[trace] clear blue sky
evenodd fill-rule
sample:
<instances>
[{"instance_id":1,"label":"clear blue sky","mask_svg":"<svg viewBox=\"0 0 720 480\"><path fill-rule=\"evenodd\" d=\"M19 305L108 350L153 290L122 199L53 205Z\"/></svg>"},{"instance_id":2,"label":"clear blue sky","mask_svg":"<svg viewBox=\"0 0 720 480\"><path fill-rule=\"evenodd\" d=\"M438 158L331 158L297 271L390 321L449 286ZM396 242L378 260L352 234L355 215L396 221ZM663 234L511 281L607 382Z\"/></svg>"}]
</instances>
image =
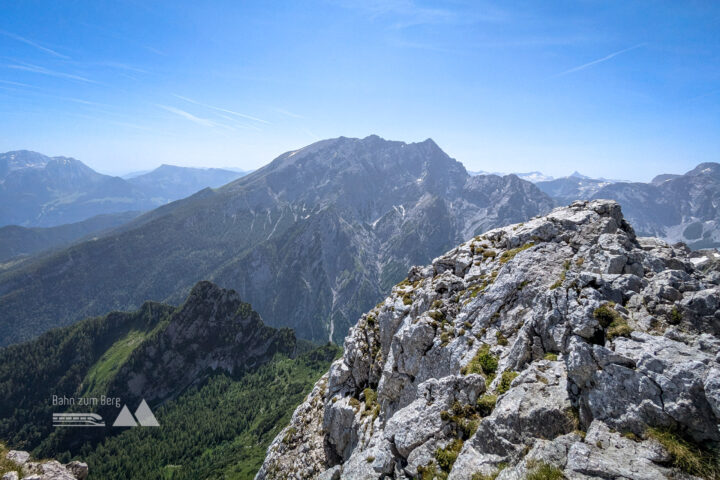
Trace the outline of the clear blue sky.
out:
<instances>
[{"instance_id":1,"label":"clear blue sky","mask_svg":"<svg viewBox=\"0 0 720 480\"><path fill-rule=\"evenodd\" d=\"M150 168L162 164L256 168L283 152L329 137L377 134L389 139L420 141L430 137L471 170L510 171L540 170L558 177L576 170L590 175L646 181L659 172L683 172L704 161L720 161L720 1L470 1L426 2L406 0L286 1L26 1L0 2L0 151L30 149L51 155L74 156L102 172L119 173Z\"/></svg>"}]
</instances>

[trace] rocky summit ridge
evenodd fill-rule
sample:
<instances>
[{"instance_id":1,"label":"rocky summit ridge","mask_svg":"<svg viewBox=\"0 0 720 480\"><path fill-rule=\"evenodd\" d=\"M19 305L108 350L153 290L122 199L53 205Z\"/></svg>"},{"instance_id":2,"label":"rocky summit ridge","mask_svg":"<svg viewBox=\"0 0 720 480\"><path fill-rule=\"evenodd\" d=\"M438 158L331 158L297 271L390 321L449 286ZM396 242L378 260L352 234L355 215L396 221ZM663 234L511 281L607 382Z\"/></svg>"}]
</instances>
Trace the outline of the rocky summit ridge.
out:
<instances>
[{"instance_id":1,"label":"rocky summit ridge","mask_svg":"<svg viewBox=\"0 0 720 480\"><path fill-rule=\"evenodd\" d=\"M294 413L290 424L273 440L257 479L308 479L435 478L457 480L548 478L591 479L718 478L717 447L720 437L720 265L711 251L691 253L683 244L671 246L657 239L637 237L614 201L577 202L526 222L489 231L436 258L429 266L411 268L407 279L394 287L390 296L362 316L346 338L344 353Z\"/></svg>"}]
</instances>

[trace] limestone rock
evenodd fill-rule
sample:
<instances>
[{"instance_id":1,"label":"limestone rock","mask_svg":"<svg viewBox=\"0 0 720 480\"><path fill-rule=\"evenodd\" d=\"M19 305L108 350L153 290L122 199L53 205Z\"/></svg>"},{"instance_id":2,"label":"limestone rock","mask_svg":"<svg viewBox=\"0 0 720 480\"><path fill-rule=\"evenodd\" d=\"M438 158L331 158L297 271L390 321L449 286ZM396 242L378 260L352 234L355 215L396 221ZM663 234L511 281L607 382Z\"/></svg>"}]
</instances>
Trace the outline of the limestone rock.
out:
<instances>
[{"instance_id":1,"label":"limestone rock","mask_svg":"<svg viewBox=\"0 0 720 480\"><path fill-rule=\"evenodd\" d=\"M17 465L23 473L21 477L17 476L17 472L9 472L3 475L2 480L17 480L21 478L24 480L85 480L88 476L88 468L87 464L77 461L73 461L65 465L55 460L47 460L39 462L30 461L30 453L23 451L11 450L6 454L6 458Z\"/></svg>"},{"instance_id":2,"label":"limestone rock","mask_svg":"<svg viewBox=\"0 0 720 480\"><path fill-rule=\"evenodd\" d=\"M344 353L293 416L291 423L274 441L257 478L412 478L436 474L454 480L471 480L475 474L496 475L498 480L522 479L539 468L555 469L570 479L610 478L617 479L691 478L676 469L664 448L647 434L648 428L673 429L697 444L713 445L720 441L720 288L712 270L696 268L687 248L637 236L614 201L577 202L521 224L496 229L476 237L434 260L431 266L412 268L407 279L394 287L389 298L361 317L346 339ZM281 443L291 433L305 445Z\"/></svg>"}]
</instances>

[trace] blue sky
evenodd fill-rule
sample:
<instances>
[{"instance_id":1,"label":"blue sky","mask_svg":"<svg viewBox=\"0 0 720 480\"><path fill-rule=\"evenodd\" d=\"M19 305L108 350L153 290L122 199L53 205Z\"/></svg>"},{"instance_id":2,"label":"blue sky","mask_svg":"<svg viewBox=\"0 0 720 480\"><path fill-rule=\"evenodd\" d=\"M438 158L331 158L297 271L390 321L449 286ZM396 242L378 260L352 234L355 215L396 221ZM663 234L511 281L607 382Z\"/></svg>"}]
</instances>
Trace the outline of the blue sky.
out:
<instances>
[{"instance_id":1,"label":"blue sky","mask_svg":"<svg viewBox=\"0 0 720 480\"><path fill-rule=\"evenodd\" d=\"M52 155L74 156L100 171L115 174L155 167L160 164L257 168L282 153L323 138L377 134L390 139L419 142L429 137L472 170L509 171L539 170L558 177L578 170L588 175L646 181L659 172L683 172L704 161L720 161L720 3L713 1L471 1L425 2L408 0L273 1L34 1L0 2L0 150L29 149Z\"/></svg>"}]
</instances>

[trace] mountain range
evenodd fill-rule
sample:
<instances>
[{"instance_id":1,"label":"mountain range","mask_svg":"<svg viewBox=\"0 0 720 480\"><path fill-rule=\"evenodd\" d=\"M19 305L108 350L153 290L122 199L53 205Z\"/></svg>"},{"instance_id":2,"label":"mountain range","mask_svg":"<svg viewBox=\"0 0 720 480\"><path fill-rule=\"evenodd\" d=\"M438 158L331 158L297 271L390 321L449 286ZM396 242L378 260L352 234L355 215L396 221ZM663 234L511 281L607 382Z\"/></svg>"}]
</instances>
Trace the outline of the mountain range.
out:
<instances>
[{"instance_id":1,"label":"mountain range","mask_svg":"<svg viewBox=\"0 0 720 480\"><path fill-rule=\"evenodd\" d=\"M612 199L620 203L627 218L633 224L640 235L658 237L672 243L684 242L694 249L720 247L720 163L703 163L683 175L665 174L656 176L650 183L614 181L574 175L564 178L548 181L536 182L536 186L555 200L556 205L566 205L575 200L594 199Z\"/></svg>"},{"instance_id":2,"label":"mountain range","mask_svg":"<svg viewBox=\"0 0 720 480\"><path fill-rule=\"evenodd\" d=\"M31 338L45 330L115 309L134 309L147 299L176 303L182 300L194 283L206 278L240 291L273 326L289 326L305 339L341 341L355 317L378 300L410 265L424 263L453 244L492 227L527 219L578 199L608 198L618 200L641 235L657 236L671 242L684 241L694 248L720 246L719 211L720 176L718 164L703 164L684 175L660 175L648 184L589 178L576 172L568 177L529 183L514 175L469 175L458 161L452 160L431 140L415 144L387 141L372 135L364 139L341 138L322 141L281 155L266 167L216 190L206 189L123 224L132 214L44 230L0 229L1 262L22 254L26 257L0 266L0 324L7 325L0 345ZM140 190L154 189L158 203L192 191L204 184L222 182L233 172L164 166L125 180L105 177ZM89 169L75 160L23 152L3 155L5 172L37 172L67 167L61 178L82 177ZM38 257L26 256L48 248L56 248ZM527 178L544 178L540 172L529 172Z\"/></svg>"},{"instance_id":3,"label":"mountain range","mask_svg":"<svg viewBox=\"0 0 720 480\"><path fill-rule=\"evenodd\" d=\"M623 207L625 214L641 235L658 237L672 243L682 242L695 249L720 247L720 164L711 162L701 164L684 174L659 174L647 183L587 177L576 171L566 177L554 178L537 171L515 174L520 178L532 182L542 191L552 198L556 206L565 206L577 200L610 199L618 201Z\"/></svg>"},{"instance_id":4,"label":"mountain range","mask_svg":"<svg viewBox=\"0 0 720 480\"><path fill-rule=\"evenodd\" d=\"M11 259L0 265L0 439L39 458L54 457L74 468L87 461L92 479L253 478L324 478L430 478L463 480L531 478L675 478L720 476L715 447L720 443L720 369L720 254L638 236L659 227L665 236L680 224L686 234L712 242L718 202L718 164L703 164L684 175L662 175L645 184L590 179L579 174L534 184L513 175L471 175L430 140L408 144L372 136L362 139L339 137L284 153L263 168L218 188L208 188L145 213L110 214L68 225L44 228L2 227L0 233L16 240L0 245ZM119 402L89 408L108 421L104 429L53 429L50 413L89 411L85 406L56 407L51 396L117 398ZM216 175L164 166L141 177L132 188L154 188L160 197L193 181L208 182ZM123 403L134 411L145 399L163 429L111 427ZM551 212L554 205L578 196L619 196L624 207L610 200L579 201ZM29 155L24 168L44 170L42 158ZM633 229L631 215L644 218Z\"/></svg>"},{"instance_id":5,"label":"mountain range","mask_svg":"<svg viewBox=\"0 0 720 480\"><path fill-rule=\"evenodd\" d=\"M530 183L513 176L471 176L432 141L410 144L370 136L364 139L336 138L283 154L264 167L221 188L206 189L141 216L109 234L36 259L27 260L0 273L0 345L28 339L52 327L66 325L85 317L139 307L146 299L178 304L196 282L205 279L235 290L259 312L270 325L294 328L300 337L318 341L341 341L357 316L382 298L382 292L400 279L411 265L423 263L465 238L509 222L526 220L553 207L550 199Z\"/></svg>"},{"instance_id":6,"label":"mountain range","mask_svg":"<svg viewBox=\"0 0 720 480\"><path fill-rule=\"evenodd\" d=\"M27 227L50 227L82 221L97 215L131 211L146 211L174 200L180 199L205 187L217 187L238 178L242 173L216 169L203 170L163 165L154 171L127 180L98 173L80 161L66 157L49 157L35 152L20 150L0 154L0 225L17 225Z\"/></svg>"}]
</instances>

